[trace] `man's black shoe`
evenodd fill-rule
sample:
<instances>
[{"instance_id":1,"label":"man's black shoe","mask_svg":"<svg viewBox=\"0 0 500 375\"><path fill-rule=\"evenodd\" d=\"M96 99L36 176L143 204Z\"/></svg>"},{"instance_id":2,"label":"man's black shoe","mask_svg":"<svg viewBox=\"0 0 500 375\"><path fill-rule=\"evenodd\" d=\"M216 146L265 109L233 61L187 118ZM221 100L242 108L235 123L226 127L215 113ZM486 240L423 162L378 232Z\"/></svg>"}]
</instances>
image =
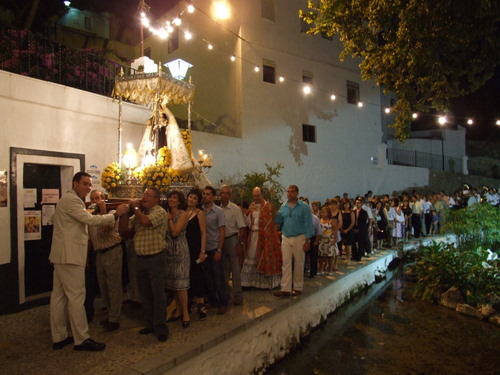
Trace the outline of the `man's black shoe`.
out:
<instances>
[{"instance_id":1,"label":"man's black shoe","mask_svg":"<svg viewBox=\"0 0 500 375\"><path fill-rule=\"evenodd\" d=\"M68 345L74 342L74 341L73 337L67 337L67 338L61 341L53 343L53 349L55 350L59 350Z\"/></svg>"},{"instance_id":2,"label":"man's black shoe","mask_svg":"<svg viewBox=\"0 0 500 375\"><path fill-rule=\"evenodd\" d=\"M79 351L101 351L105 349L107 345L103 343L99 343L95 341L90 338L88 338L80 344L74 346L74 350Z\"/></svg>"}]
</instances>

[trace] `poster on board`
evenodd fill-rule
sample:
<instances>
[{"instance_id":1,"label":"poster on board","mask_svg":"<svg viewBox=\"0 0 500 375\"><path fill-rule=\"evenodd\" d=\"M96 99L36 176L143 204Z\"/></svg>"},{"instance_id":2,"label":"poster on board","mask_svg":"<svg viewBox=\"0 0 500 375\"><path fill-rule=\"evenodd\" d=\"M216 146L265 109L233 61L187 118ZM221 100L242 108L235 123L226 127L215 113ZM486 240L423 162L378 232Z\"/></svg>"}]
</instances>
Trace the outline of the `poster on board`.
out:
<instances>
[{"instance_id":1,"label":"poster on board","mask_svg":"<svg viewBox=\"0 0 500 375\"><path fill-rule=\"evenodd\" d=\"M25 241L34 240L41 240L41 210L35 211L24 211L24 237Z\"/></svg>"}]
</instances>

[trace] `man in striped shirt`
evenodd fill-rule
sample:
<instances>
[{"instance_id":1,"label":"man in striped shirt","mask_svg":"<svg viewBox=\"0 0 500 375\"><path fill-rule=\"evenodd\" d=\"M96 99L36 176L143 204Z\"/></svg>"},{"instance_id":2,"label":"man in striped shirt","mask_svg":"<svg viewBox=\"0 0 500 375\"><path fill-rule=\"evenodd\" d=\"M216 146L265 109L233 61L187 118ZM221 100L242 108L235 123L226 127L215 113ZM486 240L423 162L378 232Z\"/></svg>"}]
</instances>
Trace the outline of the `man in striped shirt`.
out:
<instances>
[{"instance_id":1,"label":"man in striped shirt","mask_svg":"<svg viewBox=\"0 0 500 375\"><path fill-rule=\"evenodd\" d=\"M96 256L96 268L99 287L104 303L108 310L108 318L100 322L106 330L111 331L118 329L120 326L119 320L121 315L122 303L122 266L123 252L121 244L121 238L117 230L117 225L109 226L89 226L89 234ZM93 214L103 215L107 213L105 201L102 192L98 190L93 190L90 195L90 201L95 207ZM116 212L113 210L108 213Z\"/></svg>"}]
</instances>

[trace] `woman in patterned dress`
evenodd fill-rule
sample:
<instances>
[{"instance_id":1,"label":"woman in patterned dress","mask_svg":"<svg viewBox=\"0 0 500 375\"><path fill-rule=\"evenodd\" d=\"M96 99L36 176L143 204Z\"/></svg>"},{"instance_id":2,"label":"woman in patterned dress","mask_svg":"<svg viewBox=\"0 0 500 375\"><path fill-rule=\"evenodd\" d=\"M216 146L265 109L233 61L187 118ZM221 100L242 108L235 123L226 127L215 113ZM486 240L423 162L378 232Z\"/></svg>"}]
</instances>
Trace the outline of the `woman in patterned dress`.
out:
<instances>
[{"instance_id":1,"label":"woman in patterned dress","mask_svg":"<svg viewBox=\"0 0 500 375\"><path fill-rule=\"evenodd\" d=\"M186 237L186 228L188 220L188 213L184 210L186 207L186 202L183 194L178 191L173 191L168 194L167 200L169 217L168 222L168 228L166 234L167 245L166 288L175 292L176 309L168 321L175 321L182 317L182 324L185 329L190 325L190 321L188 307L188 291L190 284L189 280L190 260L188 245Z\"/></svg>"},{"instance_id":2,"label":"woman in patterned dress","mask_svg":"<svg viewBox=\"0 0 500 375\"><path fill-rule=\"evenodd\" d=\"M330 274L337 269L338 255L337 239L338 231L337 222L333 219L331 219L329 210L327 206L323 206L320 211L320 221L322 229L318 250L319 260L319 269L320 273L324 273L328 271Z\"/></svg>"}]
</instances>

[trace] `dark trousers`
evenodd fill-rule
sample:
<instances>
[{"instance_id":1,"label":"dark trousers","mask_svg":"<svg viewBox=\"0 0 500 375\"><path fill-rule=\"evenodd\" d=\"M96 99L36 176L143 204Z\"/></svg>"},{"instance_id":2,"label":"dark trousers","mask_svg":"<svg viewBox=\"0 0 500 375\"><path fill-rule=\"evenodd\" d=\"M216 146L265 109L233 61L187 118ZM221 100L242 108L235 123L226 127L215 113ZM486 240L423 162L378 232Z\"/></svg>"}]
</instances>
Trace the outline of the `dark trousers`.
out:
<instances>
[{"instance_id":1,"label":"dark trousers","mask_svg":"<svg viewBox=\"0 0 500 375\"><path fill-rule=\"evenodd\" d=\"M166 301L165 290L166 252L163 251L157 254L149 256L137 256L137 281L146 323L146 328L153 329L157 335L165 335L169 332L166 323Z\"/></svg>"},{"instance_id":2,"label":"dark trousers","mask_svg":"<svg viewBox=\"0 0 500 375\"><path fill-rule=\"evenodd\" d=\"M424 213L424 223L425 221L426 231L427 235L429 235L431 226L431 215L430 213L426 213L425 215Z\"/></svg>"},{"instance_id":3,"label":"dark trousers","mask_svg":"<svg viewBox=\"0 0 500 375\"><path fill-rule=\"evenodd\" d=\"M94 303L96 297L99 293L99 289L97 277L96 266L96 255L94 251L88 251L87 267L85 269L85 300L84 305L87 317L87 322L92 322L94 317L95 312Z\"/></svg>"},{"instance_id":4,"label":"dark trousers","mask_svg":"<svg viewBox=\"0 0 500 375\"><path fill-rule=\"evenodd\" d=\"M308 276L312 277L317 275L318 263L318 245L314 245L313 241L312 243L311 241L310 249L307 253L307 254L309 258L310 270L310 275Z\"/></svg>"},{"instance_id":5,"label":"dark trousers","mask_svg":"<svg viewBox=\"0 0 500 375\"><path fill-rule=\"evenodd\" d=\"M206 251L207 258L204 263L205 265L204 271L206 284L208 291L210 302L218 307L226 307L228 302L227 291L222 256L220 261L214 261L214 255L216 254L216 250Z\"/></svg>"},{"instance_id":6,"label":"dark trousers","mask_svg":"<svg viewBox=\"0 0 500 375\"><path fill-rule=\"evenodd\" d=\"M371 254L371 247L368 232L369 231L361 229L362 230L354 231L355 237L355 243L352 250L352 256L353 260L361 260L362 256L366 254Z\"/></svg>"},{"instance_id":7,"label":"dark trousers","mask_svg":"<svg viewBox=\"0 0 500 375\"><path fill-rule=\"evenodd\" d=\"M414 237L419 238L421 234L422 226L421 218L419 214L412 214L411 219L413 230Z\"/></svg>"}]
</instances>

